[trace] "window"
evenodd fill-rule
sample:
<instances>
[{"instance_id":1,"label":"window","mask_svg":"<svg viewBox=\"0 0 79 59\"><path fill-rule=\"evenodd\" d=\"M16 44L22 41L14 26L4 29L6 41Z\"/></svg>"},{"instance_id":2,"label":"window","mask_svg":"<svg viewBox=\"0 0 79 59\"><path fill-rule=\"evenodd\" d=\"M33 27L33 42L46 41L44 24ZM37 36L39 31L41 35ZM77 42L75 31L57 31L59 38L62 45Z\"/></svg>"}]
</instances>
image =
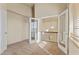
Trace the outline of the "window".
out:
<instances>
[{"instance_id":1,"label":"window","mask_svg":"<svg viewBox=\"0 0 79 59\"><path fill-rule=\"evenodd\" d=\"M73 30L75 35L79 37L79 18L77 18L73 20L74 22L73 23L73 27L74 29Z\"/></svg>"}]
</instances>

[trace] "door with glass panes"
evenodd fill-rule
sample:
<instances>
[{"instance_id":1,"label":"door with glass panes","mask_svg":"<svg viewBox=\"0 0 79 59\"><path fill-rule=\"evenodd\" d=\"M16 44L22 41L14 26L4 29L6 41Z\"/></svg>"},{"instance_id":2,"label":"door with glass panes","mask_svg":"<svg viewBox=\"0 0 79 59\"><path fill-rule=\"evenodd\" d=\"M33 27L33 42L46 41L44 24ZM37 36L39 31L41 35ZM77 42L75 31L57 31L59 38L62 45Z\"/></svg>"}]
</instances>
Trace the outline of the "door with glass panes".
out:
<instances>
[{"instance_id":1,"label":"door with glass panes","mask_svg":"<svg viewBox=\"0 0 79 59\"><path fill-rule=\"evenodd\" d=\"M29 41L30 43L35 42L38 40L38 20L35 18L30 18L30 40Z\"/></svg>"}]
</instances>

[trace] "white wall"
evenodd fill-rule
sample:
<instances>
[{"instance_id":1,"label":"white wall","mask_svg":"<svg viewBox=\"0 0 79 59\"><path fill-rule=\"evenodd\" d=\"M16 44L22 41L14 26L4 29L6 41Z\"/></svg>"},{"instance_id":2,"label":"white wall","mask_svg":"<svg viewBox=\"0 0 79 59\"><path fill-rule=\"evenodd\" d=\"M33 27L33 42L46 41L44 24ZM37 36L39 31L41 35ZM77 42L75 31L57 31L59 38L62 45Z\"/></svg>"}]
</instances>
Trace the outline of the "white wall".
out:
<instances>
[{"instance_id":1,"label":"white wall","mask_svg":"<svg viewBox=\"0 0 79 59\"><path fill-rule=\"evenodd\" d=\"M28 39L28 25L26 28L26 21L24 20L29 20L25 17L20 15L13 12L8 11L7 15L8 15L7 19L8 17L8 42L7 40L8 44L10 44L21 41L27 39ZM27 31L27 35L26 33Z\"/></svg>"}]
</instances>

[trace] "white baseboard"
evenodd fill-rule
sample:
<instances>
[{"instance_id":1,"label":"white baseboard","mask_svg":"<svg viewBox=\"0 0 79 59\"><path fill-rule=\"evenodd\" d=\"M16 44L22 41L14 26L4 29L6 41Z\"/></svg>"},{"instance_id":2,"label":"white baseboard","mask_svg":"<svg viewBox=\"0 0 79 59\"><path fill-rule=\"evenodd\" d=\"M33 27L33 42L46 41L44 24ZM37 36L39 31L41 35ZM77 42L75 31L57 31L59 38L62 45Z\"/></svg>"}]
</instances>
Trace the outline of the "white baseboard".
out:
<instances>
[{"instance_id":1,"label":"white baseboard","mask_svg":"<svg viewBox=\"0 0 79 59\"><path fill-rule=\"evenodd\" d=\"M28 39L24 39L19 41L18 41L8 44L9 45L10 45L23 41Z\"/></svg>"}]
</instances>

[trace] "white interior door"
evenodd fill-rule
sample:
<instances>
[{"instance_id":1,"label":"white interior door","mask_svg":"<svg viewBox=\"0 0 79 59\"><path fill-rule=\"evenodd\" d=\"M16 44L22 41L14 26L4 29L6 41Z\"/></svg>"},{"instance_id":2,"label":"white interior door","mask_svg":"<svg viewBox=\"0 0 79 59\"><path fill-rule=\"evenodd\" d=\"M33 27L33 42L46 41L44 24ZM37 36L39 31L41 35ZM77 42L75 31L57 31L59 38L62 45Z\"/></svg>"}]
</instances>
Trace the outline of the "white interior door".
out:
<instances>
[{"instance_id":1,"label":"white interior door","mask_svg":"<svg viewBox=\"0 0 79 59\"><path fill-rule=\"evenodd\" d=\"M66 55L68 52L68 9L67 9L61 13L58 18L58 46Z\"/></svg>"},{"instance_id":2,"label":"white interior door","mask_svg":"<svg viewBox=\"0 0 79 59\"><path fill-rule=\"evenodd\" d=\"M6 9L0 8L0 55L6 48L7 50L7 13Z\"/></svg>"}]
</instances>

